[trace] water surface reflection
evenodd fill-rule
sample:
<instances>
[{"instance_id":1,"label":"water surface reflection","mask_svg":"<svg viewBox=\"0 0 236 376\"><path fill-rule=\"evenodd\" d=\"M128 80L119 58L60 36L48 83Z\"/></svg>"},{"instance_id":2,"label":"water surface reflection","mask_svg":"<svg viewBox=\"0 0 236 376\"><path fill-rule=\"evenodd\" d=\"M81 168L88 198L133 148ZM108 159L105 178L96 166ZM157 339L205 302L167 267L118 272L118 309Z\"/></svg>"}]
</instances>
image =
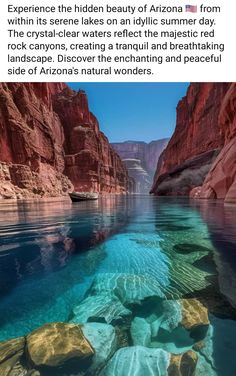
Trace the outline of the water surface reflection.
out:
<instances>
[{"instance_id":1,"label":"water surface reflection","mask_svg":"<svg viewBox=\"0 0 236 376\"><path fill-rule=\"evenodd\" d=\"M100 198L97 202L86 202L73 204L69 201L52 201L0 203L0 338L5 339L25 334L46 322L95 319L108 320L115 325L120 322L115 315L118 311L130 320L129 345L139 344L140 337L135 335L135 326L141 320L150 333L145 336L145 346L161 348L172 353L180 353L189 349L198 351L199 361L196 375L209 375L230 376L236 374L236 364L234 360L236 327L235 314L236 262L236 207L209 201L192 201L187 199L161 198L146 196L109 196ZM203 320L196 328L186 330L181 320L181 311L186 304L190 304L189 310L196 310L189 316ZM224 368L224 356L232 360L228 371ZM203 319L204 311L209 315L209 322ZM199 341L204 341L204 348L199 348Z\"/></svg>"}]
</instances>

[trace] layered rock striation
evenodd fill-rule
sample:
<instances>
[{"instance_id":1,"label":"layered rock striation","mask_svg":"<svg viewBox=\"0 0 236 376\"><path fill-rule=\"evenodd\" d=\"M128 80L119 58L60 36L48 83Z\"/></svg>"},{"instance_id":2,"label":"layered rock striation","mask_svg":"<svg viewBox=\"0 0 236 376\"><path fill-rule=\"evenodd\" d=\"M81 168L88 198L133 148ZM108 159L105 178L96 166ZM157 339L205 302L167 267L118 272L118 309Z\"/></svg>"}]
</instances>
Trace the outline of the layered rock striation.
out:
<instances>
[{"instance_id":1,"label":"layered rock striation","mask_svg":"<svg viewBox=\"0 0 236 376\"><path fill-rule=\"evenodd\" d=\"M0 83L0 196L4 198L44 197L59 196L66 194L74 188L79 191L86 190L91 191L120 193L126 191L128 187L128 179L127 172L119 157L109 145L108 140L100 130L98 123L94 115L90 113L86 95L83 91L75 92L62 83Z\"/></svg>"},{"instance_id":2,"label":"layered rock striation","mask_svg":"<svg viewBox=\"0 0 236 376\"><path fill-rule=\"evenodd\" d=\"M84 91L75 92L68 88L66 88L56 96L54 100L54 110L58 115L64 128L65 138L65 173L72 181L77 191L91 191L114 193L121 193L126 192L128 185L128 177L127 172L117 153L110 146L107 138L99 129L99 125L95 116L89 111L87 98Z\"/></svg>"},{"instance_id":3,"label":"layered rock striation","mask_svg":"<svg viewBox=\"0 0 236 376\"><path fill-rule=\"evenodd\" d=\"M219 116L219 124L224 141L224 145L220 153L211 168L197 196L201 198L212 198L223 199L227 202L236 202L236 84L232 82L232 84L227 92L221 105Z\"/></svg>"},{"instance_id":4,"label":"layered rock striation","mask_svg":"<svg viewBox=\"0 0 236 376\"><path fill-rule=\"evenodd\" d=\"M155 192L157 195L164 196L188 196L189 192L201 185L204 180L206 175L210 169L212 164L219 153L219 149L214 149L207 152L203 153L189 159L172 169L170 171L160 175L156 174L157 178L154 178L154 185L152 189L151 193Z\"/></svg>"},{"instance_id":5,"label":"layered rock striation","mask_svg":"<svg viewBox=\"0 0 236 376\"><path fill-rule=\"evenodd\" d=\"M230 83L194 83L189 86L186 96L179 102L177 109L177 119L175 131L167 147L159 159L151 193L159 195L188 195L191 190L198 186L202 185L213 164L224 145L225 139L224 132L222 132L222 118L226 119L228 117L222 115L223 108L232 107L232 103L228 104L228 97L232 97ZM234 131L230 127L230 135Z\"/></svg>"},{"instance_id":6,"label":"layered rock striation","mask_svg":"<svg viewBox=\"0 0 236 376\"><path fill-rule=\"evenodd\" d=\"M169 140L167 137L166 139L156 140L149 143L134 141L127 141L120 143L111 143L112 147L114 148L121 158L125 164L129 174L135 181L135 187L134 192L139 193L148 193L151 187L152 182L157 162L161 153L167 145Z\"/></svg>"},{"instance_id":7,"label":"layered rock striation","mask_svg":"<svg viewBox=\"0 0 236 376\"><path fill-rule=\"evenodd\" d=\"M5 198L9 198L35 196L53 196L65 194L68 190L72 189L72 185L69 180L63 173L65 167L63 146L64 140L64 134L59 117L54 112L52 106L52 92L60 91L64 85L62 84L24 83L0 83L0 174L1 178L0 189L0 195Z\"/></svg>"}]
</instances>

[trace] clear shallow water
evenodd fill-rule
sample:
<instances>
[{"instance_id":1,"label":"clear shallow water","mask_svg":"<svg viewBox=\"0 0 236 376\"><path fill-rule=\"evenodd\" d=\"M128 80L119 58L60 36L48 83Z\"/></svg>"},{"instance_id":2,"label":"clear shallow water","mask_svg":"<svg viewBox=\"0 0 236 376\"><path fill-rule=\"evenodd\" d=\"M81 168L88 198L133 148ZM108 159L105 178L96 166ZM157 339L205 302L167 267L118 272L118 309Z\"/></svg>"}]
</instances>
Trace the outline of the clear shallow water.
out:
<instances>
[{"instance_id":1,"label":"clear shallow water","mask_svg":"<svg viewBox=\"0 0 236 376\"><path fill-rule=\"evenodd\" d=\"M122 301L127 308L150 296L158 297L161 302L166 300L174 304L184 298L199 298L208 309L211 324L207 336L207 355L201 354L203 360L215 365L206 372L224 376L236 374L235 345L236 327L236 227L236 206L225 206L221 203L200 201L196 202L185 199L165 199L146 196L127 196L102 197L98 202L88 202L73 204L68 201L51 201L12 203L5 202L0 204L0 341L25 334L46 322L69 321L73 316L73 310L81 304L85 295L93 283L92 295L117 290ZM173 353L185 351L193 346L197 340L177 328L168 337L153 336L149 346L162 348ZM158 318L156 303L147 302L132 311L133 315L150 321L154 311ZM172 308L171 316L175 317L177 311ZM226 370L225 358L229 363Z\"/></svg>"}]
</instances>

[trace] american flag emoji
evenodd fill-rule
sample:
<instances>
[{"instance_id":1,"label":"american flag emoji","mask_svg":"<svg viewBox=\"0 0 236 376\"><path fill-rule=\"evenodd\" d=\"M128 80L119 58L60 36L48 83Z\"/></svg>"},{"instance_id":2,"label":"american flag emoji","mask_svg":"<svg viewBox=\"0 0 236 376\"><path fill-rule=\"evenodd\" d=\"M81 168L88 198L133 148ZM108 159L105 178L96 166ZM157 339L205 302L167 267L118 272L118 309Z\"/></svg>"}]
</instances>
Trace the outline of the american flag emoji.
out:
<instances>
[{"instance_id":1,"label":"american flag emoji","mask_svg":"<svg viewBox=\"0 0 236 376\"><path fill-rule=\"evenodd\" d=\"M197 5L185 5L185 11L188 12L193 12L193 13L197 12Z\"/></svg>"}]
</instances>

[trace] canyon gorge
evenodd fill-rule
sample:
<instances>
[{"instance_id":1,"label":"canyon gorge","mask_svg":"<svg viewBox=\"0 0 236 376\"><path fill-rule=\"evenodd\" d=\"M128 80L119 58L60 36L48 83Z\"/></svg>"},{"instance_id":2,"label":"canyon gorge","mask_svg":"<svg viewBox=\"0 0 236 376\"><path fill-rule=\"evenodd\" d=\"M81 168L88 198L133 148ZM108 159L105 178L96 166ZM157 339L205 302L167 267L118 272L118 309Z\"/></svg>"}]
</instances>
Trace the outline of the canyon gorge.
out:
<instances>
[{"instance_id":1,"label":"canyon gorge","mask_svg":"<svg viewBox=\"0 0 236 376\"><path fill-rule=\"evenodd\" d=\"M186 95L179 103L177 107L177 114L176 127L168 145L160 157L158 163L151 192L152 193L163 196L188 195L195 198L213 198L223 199L228 202L236 202L236 196L236 87L236 83L192 83L189 87Z\"/></svg>"},{"instance_id":2,"label":"canyon gorge","mask_svg":"<svg viewBox=\"0 0 236 376\"><path fill-rule=\"evenodd\" d=\"M177 106L176 127L171 139L166 138L147 143L143 141L128 141L111 143L100 129L96 117L90 112L86 94L83 90L75 91L63 83L0 83L0 198L54 197L65 195L72 191L96 191L102 193L150 193L160 196L190 196L194 198L223 199L227 202L236 202L236 83L194 83L190 84L185 97L180 100Z\"/></svg>"},{"instance_id":3,"label":"canyon gorge","mask_svg":"<svg viewBox=\"0 0 236 376\"><path fill-rule=\"evenodd\" d=\"M236 376L235 340L236 332L236 206L229 203L236 203L236 84L224 83L191 83L167 84L144 84L139 91L136 83L131 87L107 83L84 83L86 91L78 90L78 83L0 83L0 301L0 376L122 376L126 375L145 376ZM167 135L172 132L175 121L174 105L188 90L177 106L176 127L172 137L149 142L131 141L111 143L101 131L98 121L90 109L101 119L101 126L112 140L130 140L139 135L142 140L154 139L161 134ZM100 192L99 200L72 204L68 196L71 191ZM91 100L89 107L86 92Z\"/></svg>"},{"instance_id":4,"label":"canyon gorge","mask_svg":"<svg viewBox=\"0 0 236 376\"><path fill-rule=\"evenodd\" d=\"M81 91L76 92L70 89L66 84L60 83L0 83L0 197L5 198L49 197L65 195L74 189L78 191L93 191L111 193L124 193L128 191L130 182L126 169L116 152L111 148L105 135L100 131L98 122L95 116L89 111L88 102L85 92Z\"/></svg>"}]
</instances>

